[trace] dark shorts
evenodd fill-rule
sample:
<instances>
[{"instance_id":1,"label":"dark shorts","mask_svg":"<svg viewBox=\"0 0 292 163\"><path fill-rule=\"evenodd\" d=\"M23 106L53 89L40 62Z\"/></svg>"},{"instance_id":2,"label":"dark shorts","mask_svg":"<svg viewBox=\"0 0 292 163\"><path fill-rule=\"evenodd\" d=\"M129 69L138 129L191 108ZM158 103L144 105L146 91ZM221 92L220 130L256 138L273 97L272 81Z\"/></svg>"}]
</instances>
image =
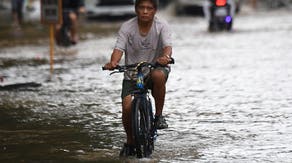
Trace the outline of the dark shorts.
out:
<instances>
[{"instance_id":1,"label":"dark shorts","mask_svg":"<svg viewBox=\"0 0 292 163\"><path fill-rule=\"evenodd\" d=\"M78 16L77 17L79 16L78 8L64 8L62 10L64 15L65 14L69 15L69 13L74 13Z\"/></svg>"},{"instance_id":2,"label":"dark shorts","mask_svg":"<svg viewBox=\"0 0 292 163\"><path fill-rule=\"evenodd\" d=\"M136 88L137 90L136 85L136 81L132 80L123 80L122 86L122 90L121 97L122 99L127 96L131 94L131 92L135 90ZM169 75L170 69L167 67L158 67L156 68L155 69L155 70L159 70L163 72L165 76L166 80L167 80ZM148 89L152 89L153 88L153 84L151 79L149 79L149 81L147 76L145 80L146 82L145 84Z\"/></svg>"},{"instance_id":3,"label":"dark shorts","mask_svg":"<svg viewBox=\"0 0 292 163\"><path fill-rule=\"evenodd\" d=\"M12 8L11 6L12 12L21 13L22 13L22 9L24 4L24 0L12 0L11 3Z\"/></svg>"}]
</instances>

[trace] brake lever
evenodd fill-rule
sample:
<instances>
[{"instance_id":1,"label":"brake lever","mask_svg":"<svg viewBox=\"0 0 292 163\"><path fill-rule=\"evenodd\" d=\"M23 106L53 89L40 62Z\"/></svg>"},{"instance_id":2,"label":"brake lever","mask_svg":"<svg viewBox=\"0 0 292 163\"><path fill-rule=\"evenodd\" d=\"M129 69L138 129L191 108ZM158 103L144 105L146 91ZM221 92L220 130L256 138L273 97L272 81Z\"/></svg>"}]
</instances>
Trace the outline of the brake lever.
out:
<instances>
[{"instance_id":1,"label":"brake lever","mask_svg":"<svg viewBox=\"0 0 292 163\"><path fill-rule=\"evenodd\" d=\"M124 67L117 65L116 69L115 67L116 71L111 72L110 75L117 73L121 73L126 71Z\"/></svg>"},{"instance_id":2,"label":"brake lever","mask_svg":"<svg viewBox=\"0 0 292 163\"><path fill-rule=\"evenodd\" d=\"M171 57L170 59L172 59L167 63L170 64L175 64L175 62L174 58ZM155 62L153 66L152 64L153 67L158 66L164 67L164 65L162 65L157 62L156 63Z\"/></svg>"},{"instance_id":3,"label":"brake lever","mask_svg":"<svg viewBox=\"0 0 292 163\"><path fill-rule=\"evenodd\" d=\"M170 59L172 60L168 63L171 64L175 64L175 62L174 58L171 57Z\"/></svg>"},{"instance_id":4,"label":"brake lever","mask_svg":"<svg viewBox=\"0 0 292 163\"><path fill-rule=\"evenodd\" d=\"M114 72L112 72L108 75L112 75L118 72L116 72L116 71Z\"/></svg>"},{"instance_id":5,"label":"brake lever","mask_svg":"<svg viewBox=\"0 0 292 163\"><path fill-rule=\"evenodd\" d=\"M121 71L114 71L112 72L108 75L112 75L116 73L121 73Z\"/></svg>"}]
</instances>

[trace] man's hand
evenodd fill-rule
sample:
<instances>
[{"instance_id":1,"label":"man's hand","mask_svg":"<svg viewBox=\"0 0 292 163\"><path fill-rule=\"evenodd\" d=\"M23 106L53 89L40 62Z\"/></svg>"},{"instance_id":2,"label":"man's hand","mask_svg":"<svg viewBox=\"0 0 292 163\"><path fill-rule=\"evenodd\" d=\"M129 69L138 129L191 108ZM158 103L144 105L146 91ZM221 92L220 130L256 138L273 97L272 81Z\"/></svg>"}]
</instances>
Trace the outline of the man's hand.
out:
<instances>
[{"instance_id":1,"label":"man's hand","mask_svg":"<svg viewBox=\"0 0 292 163\"><path fill-rule=\"evenodd\" d=\"M118 63L114 62L110 62L106 64L105 63L104 68L107 70L114 70L114 67L115 69L118 65Z\"/></svg>"},{"instance_id":2,"label":"man's hand","mask_svg":"<svg viewBox=\"0 0 292 163\"><path fill-rule=\"evenodd\" d=\"M171 58L169 56L165 55L162 56L157 59L157 63L158 63L163 66L166 66L171 60Z\"/></svg>"},{"instance_id":3,"label":"man's hand","mask_svg":"<svg viewBox=\"0 0 292 163\"><path fill-rule=\"evenodd\" d=\"M104 65L104 68L108 70L114 70L114 68L116 68L118 66L119 62L120 61L123 54L123 51L116 49L114 49L112 55L111 54L111 58L110 62Z\"/></svg>"}]
</instances>

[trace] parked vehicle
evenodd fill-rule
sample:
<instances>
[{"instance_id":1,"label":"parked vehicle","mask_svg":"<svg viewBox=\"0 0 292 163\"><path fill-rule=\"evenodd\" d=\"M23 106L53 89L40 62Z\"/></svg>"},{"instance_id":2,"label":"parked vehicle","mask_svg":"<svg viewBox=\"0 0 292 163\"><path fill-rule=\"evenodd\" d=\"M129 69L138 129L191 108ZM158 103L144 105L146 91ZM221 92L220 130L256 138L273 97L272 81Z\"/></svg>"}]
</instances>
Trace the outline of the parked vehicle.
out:
<instances>
[{"instance_id":1,"label":"parked vehicle","mask_svg":"<svg viewBox=\"0 0 292 163\"><path fill-rule=\"evenodd\" d=\"M159 0L159 8L164 8L170 4L173 0Z\"/></svg>"},{"instance_id":2,"label":"parked vehicle","mask_svg":"<svg viewBox=\"0 0 292 163\"><path fill-rule=\"evenodd\" d=\"M87 12L87 17L90 18L98 17L103 16L130 16L135 14L134 3L135 0L86 0L85 3L86 10Z\"/></svg>"},{"instance_id":3,"label":"parked vehicle","mask_svg":"<svg viewBox=\"0 0 292 163\"><path fill-rule=\"evenodd\" d=\"M187 14L198 15L203 16L203 5L205 1L206 0L174 0L174 3L176 15L182 15Z\"/></svg>"},{"instance_id":4,"label":"parked vehicle","mask_svg":"<svg viewBox=\"0 0 292 163\"><path fill-rule=\"evenodd\" d=\"M205 5L204 8L205 16L207 17L208 21L208 30L211 32L216 31L220 31L225 30L230 31L232 28L236 7L236 6L233 0L208 0Z\"/></svg>"}]
</instances>

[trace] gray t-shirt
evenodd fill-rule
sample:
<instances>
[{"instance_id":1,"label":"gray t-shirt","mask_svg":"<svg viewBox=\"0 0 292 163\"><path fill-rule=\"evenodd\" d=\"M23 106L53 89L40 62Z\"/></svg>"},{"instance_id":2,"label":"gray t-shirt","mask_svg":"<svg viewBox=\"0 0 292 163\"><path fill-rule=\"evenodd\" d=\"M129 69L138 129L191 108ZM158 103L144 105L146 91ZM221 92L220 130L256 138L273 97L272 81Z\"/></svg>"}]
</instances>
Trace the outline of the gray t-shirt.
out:
<instances>
[{"instance_id":1,"label":"gray t-shirt","mask_svg":"<svg viewBox=\"0 0 292 163\"><path fill-rule=\"evenodd\" d=\"M171 32L169 27L167 23L159 18L155 17L151 28L146 36L142 36L139 31L138 25L138 21L137 17L135 17L122 24L122 25L118 33L115 49L118 49L123 51L125 55L125 64L132 64L144 61L154 63L157 57L163 54L163 48L167 46L172 46ZM125 79L130 80L129 74L125 74Z\"/></svg>"}]
</instances>

